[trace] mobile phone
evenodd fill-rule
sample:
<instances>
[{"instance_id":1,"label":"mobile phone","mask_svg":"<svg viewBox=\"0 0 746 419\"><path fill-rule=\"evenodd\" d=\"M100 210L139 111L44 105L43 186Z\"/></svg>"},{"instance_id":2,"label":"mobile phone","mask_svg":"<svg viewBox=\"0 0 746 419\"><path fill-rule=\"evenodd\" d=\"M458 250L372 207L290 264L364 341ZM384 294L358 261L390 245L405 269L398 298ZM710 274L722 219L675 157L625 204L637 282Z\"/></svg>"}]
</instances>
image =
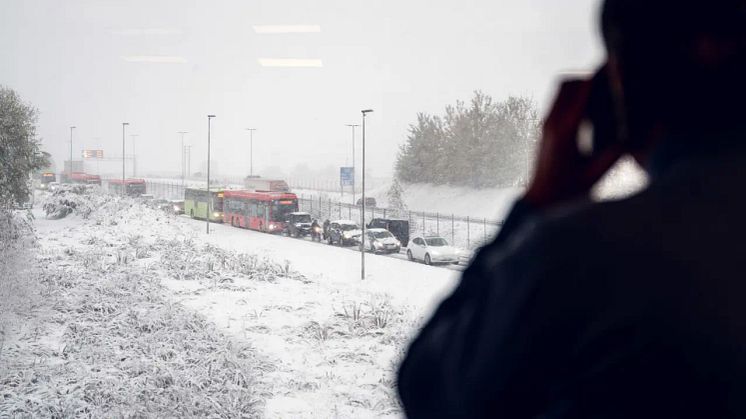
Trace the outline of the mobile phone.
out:
<instances>
[{"instance_id":1,"label":"mobile phone","mask_svg":"<svg viewBox=\"0 0 746 419\"><path fill-rule=\"evenodd\" d=\"M612 94L608 73L605 65L596 72L591 80L591 90L586 110L586 120L592 125L592 153L595 154L611 145L626 141L626 137L623 110L617 102Z\"/></svg>"}]
</instances>

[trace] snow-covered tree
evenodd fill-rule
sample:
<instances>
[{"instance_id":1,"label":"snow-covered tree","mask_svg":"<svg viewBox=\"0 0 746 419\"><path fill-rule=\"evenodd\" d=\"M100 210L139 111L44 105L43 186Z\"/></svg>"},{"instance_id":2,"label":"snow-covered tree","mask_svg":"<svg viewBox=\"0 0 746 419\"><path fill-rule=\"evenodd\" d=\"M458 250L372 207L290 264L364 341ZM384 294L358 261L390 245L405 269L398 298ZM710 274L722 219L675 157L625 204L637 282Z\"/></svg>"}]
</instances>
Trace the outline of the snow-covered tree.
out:
<instances>
[{"instance_id":1,"label":"snow-covered tree","mask_svg":"<svg viewBox=\"0 0 746 419\"><path fill-rule=\"evenodd\" d=\"M400 148L395 167L397 178L403 182L416 183L444 184L477 187L512 186L524 181L529 171L536 140L538 123L536 106L531 99L522 97L510 97L498 103L490 96L477 91L468 105L461 101L446 107L444 117L418 114L416 123L411 125L407 140Z\"/></svg>"},{"instance_id":2,"label":"snow-covered tree","mask_svg":"<svg viewBox=\"0 0 746 419\"><path fill-rule=\"evenodd\" d=\"M407 207L402 195L403 195L403 190L401 185L398 179L394 179L393 183L387 193L388 203L388 208L392 211L392 215L397 216L404 216L407 211Z\"/></svg>"},{"instance_id":3,"label":"snow-covered tree","mask_svg":"<svg viewBox=\"0 0 746 419\"><path fill-rule=\"evenodd\" d=\"M41 151L36 133L37 111L31 105L24 103L15 91L0 85L0 208L8 208L27 202L30 196L30 176L33 172L49 165L49 161Z\"/></svg>"}]
</instances>

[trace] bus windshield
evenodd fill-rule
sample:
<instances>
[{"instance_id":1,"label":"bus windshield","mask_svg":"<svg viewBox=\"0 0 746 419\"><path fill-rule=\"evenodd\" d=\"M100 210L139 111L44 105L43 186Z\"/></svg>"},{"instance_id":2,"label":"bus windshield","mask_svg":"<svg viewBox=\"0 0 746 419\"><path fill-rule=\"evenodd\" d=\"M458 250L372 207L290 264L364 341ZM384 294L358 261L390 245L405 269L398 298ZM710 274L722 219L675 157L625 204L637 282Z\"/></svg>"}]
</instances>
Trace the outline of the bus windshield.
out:
<instances>
[{"instance_id":1,"label":"bus windshield","mask_svg":"<svg viewBox=\"0 0 746 419\"><path fill-rule=\"evenodd\" d=\"M143 183L134 183L132 184L128 184L127 187L128 193L140 193L142 194L146 192L146 185Z\"/></svg>"},{"instance_id":2,"label":"bus windshield","mask_svg":"<svg viewBox=\"0 0 746 419\"><path fill-rule=\"evenodd\" d=\"M286 221L290 213L297 212L298 208L297 200L283 200L279 201L272 201L272 208L271 217L272 221L281 222Z\"/></svg>"},{"instance_id":3,"label":"bus windshield","mask_svg":"<svg viewBox=\"0 0 746 419\"><path fill-rule=\"evenodd\" d=\"M224 198L216 195L213 199L213 210L216 211L221 212L223 211L224 203Z\"/></svg>"}]
</instances>

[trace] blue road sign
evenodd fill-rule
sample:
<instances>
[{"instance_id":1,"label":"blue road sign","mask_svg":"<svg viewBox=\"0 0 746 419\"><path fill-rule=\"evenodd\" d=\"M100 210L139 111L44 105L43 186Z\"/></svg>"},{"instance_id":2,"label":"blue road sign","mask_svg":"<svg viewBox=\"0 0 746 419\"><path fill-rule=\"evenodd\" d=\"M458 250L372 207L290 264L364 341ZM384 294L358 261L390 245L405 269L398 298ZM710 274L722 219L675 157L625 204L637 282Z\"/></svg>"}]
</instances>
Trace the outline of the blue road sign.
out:
<instances>
[{"instance_id":1,"label":"blue road sign","mask_svg":"<svg viewBox=\"0 0 746 419\"><path fill-rule=\"evenodd\" d=\"M353 167L340 167L340 184L343 186L350 186L354 185L354 172Z\"/></svg>"}]
</instances>

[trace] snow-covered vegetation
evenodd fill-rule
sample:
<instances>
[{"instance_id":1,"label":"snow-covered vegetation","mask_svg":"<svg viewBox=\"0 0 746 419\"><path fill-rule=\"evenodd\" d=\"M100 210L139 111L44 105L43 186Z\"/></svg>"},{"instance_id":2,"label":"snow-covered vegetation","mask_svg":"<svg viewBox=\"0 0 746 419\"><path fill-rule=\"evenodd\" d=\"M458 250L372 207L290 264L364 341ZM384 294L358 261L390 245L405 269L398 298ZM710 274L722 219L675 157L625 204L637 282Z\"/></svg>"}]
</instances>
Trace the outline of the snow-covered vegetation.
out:
<instances>
[{"instance_id":1,"label":"snow-covered vegetation","mask_svg":"<svg viewBox=\"0 0 746 419\"><path fill-rule=\"evenodd\" d=\"M49 165L49 154L40 151L40 143L36 133L36 126L38 111L32 106L24 102L15 91L0 85L0 210L26 203L29 199L31 186L30 177L31 173Z\"/></svg>"},{"instance_id":2,"label":"snow-covered vegetation","mask_svg":"<svg viewBox=\"0 0 746 419\"><path fill-rule=\"evenodd\" d=\"M515 186L524 182L529 172L529 164L537 137L539 121L536 106L530 98L510 97L503 101L497 101L482 92L476 92L468 105L459 100L454 106L447 106L443 116L419 114L416 122L411 125L407 139L400 149L395 166L396 178L405 183L425 183L437 185L464 186L476 188Z\"/></svg>"},{"instance_id":3,"label":"snow-covered vegetation","mask_svg":"<svg viewBox=\"0 0 746 419\"><path fill-rule=\"evenodd\" d=\"M273 257L262 251L248 252L203 239L203 223L154 210L137 199L108 196L93 188L43 195L44 208L56 215L61 207L73 209L65 218L47 217L42 209L35 210L39 239L30 241L15 266L5 268L0 307L0 411L21 416L68 416L377 417L400 414L395 390L395 369L406 343L426 314L377 289L353 288L356 292L341 292L337 285L315 274L300 273L289 260ZM318 244L317 249L336 251L344 250Z\"/></svg>"}]
</instances>

